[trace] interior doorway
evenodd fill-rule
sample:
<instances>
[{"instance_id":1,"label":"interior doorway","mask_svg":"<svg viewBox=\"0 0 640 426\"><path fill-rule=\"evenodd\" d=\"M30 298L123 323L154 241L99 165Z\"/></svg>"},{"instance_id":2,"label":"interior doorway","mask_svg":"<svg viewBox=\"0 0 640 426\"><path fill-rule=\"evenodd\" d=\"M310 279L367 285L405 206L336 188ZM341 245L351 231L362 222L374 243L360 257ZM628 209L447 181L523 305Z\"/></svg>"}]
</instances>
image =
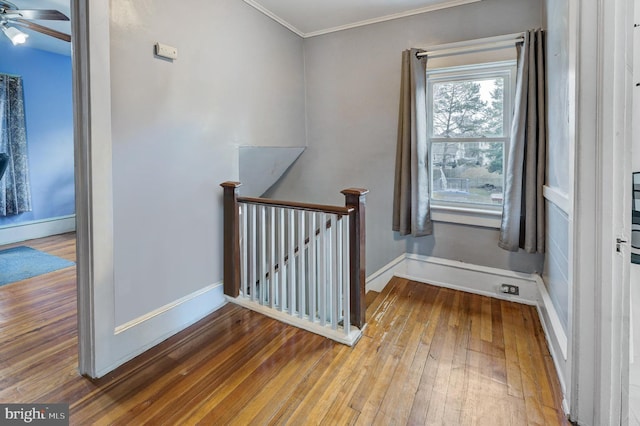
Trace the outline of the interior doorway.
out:
<instances>
[{"instance_id":1,"label":"interior doorway","mask_svg":"<svg viewBox=\"0 0 640 426\"><path fill-rule=\"evenodd\" d=\"M74 133L72 79L70 0L44 0L36 3L24 0L14 0L10 3L0 0L3 26L7 30L0 34L0 72L3 76L2 85L3 105L7 107L3 116L9 130L0 143L0 151L9 156L9 165L0 186L0 245L75 231L74 168ZM12 16L26 10L35 20L14 20ZM38 22L37 27L31 28L32 23ZM23 35L16 39L11 35Z\"/></svg>"},{"instance_id":2,"label":"interior doorway","mask_svg":"<svg viewBox=\"0 0 640 426\"><path fill-rule=\"evenodd\" d=\"M77 154L87 151L78 148L84 139L79 133L84 115L77 99L88 96L88 89L79 93L80 70L79 65L81 55L75 34L82 16L78 10L85 6L82 0L42 0L36 3L25 0L12 0L11 4L20 9L56 10L71 20L37 21L47 25L58 38L20 27L29 36L24 44L14 45L0 33L1 41L8 43L7 48L12 48L13 55L22 61L15 61L6 52L0 53L2 69L8 64L21 66L13 74L28 75L28 90L33 92L34 97L26 100L40 117L26 117L30 123L37 122L36 135L27 136L33 139L39 134L50 137L36 143L42 150L37 152L37 162L30 167L38 174L36 193L38 206L44 206L43 211L34 212L21 223L11 223L3 229L0 222L0 245L30 240L36 245L46 242L41 251L75 260L76 248L71 255L63 249L60 253L44 248L48 241L57 241L56 235L60 235L67 245L71 244L68 233L76 230L79 216L86 215L86 208L77 213L77 199L86 199L82 176L76 169L83 170L83 157ZM87 233L77 236L73 245L78 247L87 237ZM61 39L58 33L72 36L76 39L70 42ZM79 294L80 280L74 280L74 286ZM54 199L59 201L54 209L49 203ZM58 96L65 96L64 102L57 102ZM83 331L78 330L79 339L82 340ZM55 173L53 176L42 171ZM56 250L61 248L55 242ZM43 170L38 167L44 163ZM76 275L75 267L71 273ZM82 304L78 302L78 310ZM73 41L73 55L71 47Z\"/></svg>"}]
</instances>

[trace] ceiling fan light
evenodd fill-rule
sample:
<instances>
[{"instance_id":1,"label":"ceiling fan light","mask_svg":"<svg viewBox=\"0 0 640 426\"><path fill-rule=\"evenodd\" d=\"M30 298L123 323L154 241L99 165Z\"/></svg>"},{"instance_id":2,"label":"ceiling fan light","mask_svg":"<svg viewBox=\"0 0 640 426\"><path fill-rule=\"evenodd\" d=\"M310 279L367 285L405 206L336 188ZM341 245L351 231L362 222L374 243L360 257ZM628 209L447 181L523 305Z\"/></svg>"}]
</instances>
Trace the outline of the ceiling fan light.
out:
<instances>
[{"instance_id":1,"label":"ceiling fan light","mask_svg":"<svg viewBox=\"0 0 640 426\"><path fill-rule=\"evenodd\" d=\"M29 35L21 31L16 28L3 25L2 30L6 36L10 39L13 44L16 45L25 43Z\"/></svg>"}]
</instances>

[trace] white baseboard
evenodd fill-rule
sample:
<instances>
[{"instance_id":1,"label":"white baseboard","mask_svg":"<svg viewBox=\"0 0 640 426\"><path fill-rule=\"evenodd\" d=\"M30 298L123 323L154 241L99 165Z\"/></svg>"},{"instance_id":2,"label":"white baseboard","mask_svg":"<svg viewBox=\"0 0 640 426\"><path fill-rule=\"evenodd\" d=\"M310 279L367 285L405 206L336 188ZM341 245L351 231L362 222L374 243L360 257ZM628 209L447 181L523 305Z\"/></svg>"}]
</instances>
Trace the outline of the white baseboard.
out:
<instances>
[{"instance_id":1,"label":"white baseboard","mask_svg":"<svg viewBox=\"0 0 640 426\"><path fill-rule=\"evenodd\" d=\"M563 328L556 310L547 291L546 287L541 277L537 276L537 284L540 296L540 303L538 304L538 308L542 324L545 329L545 334L551 349L558 351L562 356L562 360L566 361L567 359L568 340L565 332Z\"/></svg>"},{"instance_id":2,"label":"white baseboard","mask_svg":"<svg viewBox=\"0 0 640 426\"><path fill-rule=\"evenodd\" d=\"M60 217L3 226L0 227L0 245L2 245L60 234L75 231L76 227L74 215Z\"/></svg>"},{"instance_id":3,"label":"white baseboard","mask_svg":"<svg viewBox=\"0 0 640 426\"><path fill-rule=\"evenodd\" d=\"M554 362L563 394L566 395L566 387L562 365L566 365L568 340L542 278L536 274L522 273L433 257L413 254L403 254L369 276L366 282L367 291L372 290L381 292L393 276L404 278L433 285L530 305L536 306L552 358ZM500 292L500 287L502 283L517 285L520 291L518 297ZM563 407L568 414L568 402L563 398Z\"/></svg>"},{"instance_id":4,"label":"white baseboard","mask_svg":"<svg viewBox=\"0 0 640 426\"><path fill-rule=\"evenodd\" d=\"M404 272L406 254L403 254L398 257L369 276L366 280L366 292L371 291L381 292L395 274Z\"/></svg>"},{"instance_id":5,"label":"white baseboard","mask_svg":"<svg viewBox=\"0 0 640 426\"><path fill-rule=\"evenodd\" d=\"M223 282L218 282L194 292L172 302L134 319L115 327L114 334L119 334L139 325L143 323L154 319L173 310L186 308L186 311L195 313L201 311L205 311L211 306L212 298L219 299L219 295L216 295L216 289L219 289L218 293L222 292Z\"/></svg>"},{"instance_id":6,"label":"white baseboard","mask_svg":"<svg viewBox=\"0 0 640 426\"><path fill-rule=\"evenodd\" d=\"M569 409L568 402L565 397L566 393L566 385L564 372L566 368L568 348L568 338L563 328L556 310L547 291L546 287L543 280L540 276L536 276L537 284L540 296L539 302L537 306L538 313L552 359L554 363L563 395L563 399L562 403L565 414L569 414Z\"/></svg>"},{"instance_id":7,"label":"white baseboard","mask_svg":"<svg viewBox=\"0 0 640 426\"><path fill-rule=\"evenodd\" d=\"M538 301L538 294L536 281L531 274L520 273L496 268L492 268L463 262L421 255L407 254L405 262L406 266L405 272L396 275L413 280L439 286L506 300L532 305L536 305ZM500 292L500 284L510 284L519 286L519 295L511 295Z\"/></svg>"},{"instance_id":8,"label":"white baseboard","mask_svg":"<svg viewBox=\"0 0 640 426\"><path fill-rule=\"evenodd\" d=\"M186 328L222 307L226 302L223 292L223 282L218 282L197 291L146 314L116 327L113 334L129 341L148 341L145 345L138 347L132 352L122 357L106 368L96 372L96 377L101 377L128 361L132 359ZM138 337L144 335L144 340Z\"/></svg>"},{"instance_id":9,"label":"white baseboard","mask_svg":"<svg viewBox=\"0 0 640 426\"><path fill-rule=\"evenodd\" d=\"M537 305L539 297L536 280L534 275L493 268L429 256L410 254L403 254L369 276L366 281L366 290L382 291L392 277L396 276L434 285L531 305ZM518 296L509 295L499 291L501 283L517 285L520 291Z\"/></svg>"}]
</instances>

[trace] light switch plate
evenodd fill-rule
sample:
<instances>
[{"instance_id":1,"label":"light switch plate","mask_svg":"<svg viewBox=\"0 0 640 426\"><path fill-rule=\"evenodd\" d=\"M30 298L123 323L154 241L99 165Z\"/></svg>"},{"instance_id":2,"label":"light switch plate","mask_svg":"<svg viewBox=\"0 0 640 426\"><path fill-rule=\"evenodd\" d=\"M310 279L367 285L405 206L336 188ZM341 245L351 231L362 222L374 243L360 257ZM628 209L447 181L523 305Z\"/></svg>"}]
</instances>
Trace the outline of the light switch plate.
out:
<instances>
[{"instance_id":1,"label":"light switch plate","mask_svg":"<svg viewBox=\"0 0 640 426\"><path fill-rule=\"evenodd\" d=\"M155 46L155 53L157 56L169 59L177 59L178 55L177 48L160 43L156 43Z\"/></svg>"}]
</instances>

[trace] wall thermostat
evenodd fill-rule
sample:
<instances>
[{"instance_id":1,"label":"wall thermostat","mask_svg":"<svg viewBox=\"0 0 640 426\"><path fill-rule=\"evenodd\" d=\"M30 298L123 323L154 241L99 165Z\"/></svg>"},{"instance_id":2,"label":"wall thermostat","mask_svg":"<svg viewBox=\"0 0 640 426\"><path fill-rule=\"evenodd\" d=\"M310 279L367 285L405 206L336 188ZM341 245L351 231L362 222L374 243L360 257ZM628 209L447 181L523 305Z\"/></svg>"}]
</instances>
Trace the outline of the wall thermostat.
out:
<instances>
[{"instance_id":1,"label":"wall thermostat","mask_svg":"<svg viewBox=\"0 0 640 426\"><path fill-rule=\"evenodd\" d=\"M155 53L157 56L165 58L174 60L177 59L178 55L177 48L160 43L156 43L155 46Z\"/></svg>"}]
</instances>

